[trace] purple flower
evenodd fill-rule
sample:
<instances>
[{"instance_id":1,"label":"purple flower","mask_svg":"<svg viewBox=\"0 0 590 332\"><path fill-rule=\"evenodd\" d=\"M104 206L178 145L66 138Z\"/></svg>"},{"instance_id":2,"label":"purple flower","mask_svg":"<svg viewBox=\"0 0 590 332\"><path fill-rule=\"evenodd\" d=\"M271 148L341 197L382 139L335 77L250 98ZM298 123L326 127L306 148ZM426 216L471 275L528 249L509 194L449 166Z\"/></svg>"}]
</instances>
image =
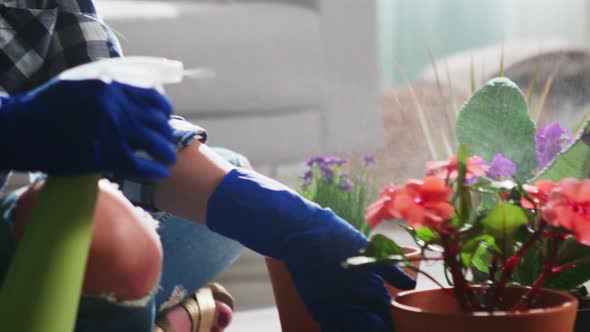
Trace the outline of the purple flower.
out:
<instances>
[{"instance_id":1,"label":"purple flower","mask_svg":"<svg viewBox=\"0 0 590 332\"><path fill-rule=\"evenodd\" d=\"M376 158L372 156L366 155L361 158L362 161L364 166L368 166L371 165L376 164Z\"/></svg>"},{"instance_id":2,"label":"purple flower","mask_svg":"<svg viewBox=\"0 0 590 332\"><path fill-rule=\"evenodd\" d=\"M305 172L301 178L303 181L301 185L302 188L306 188L311 185L313 177L313 175L312 171L309 170Z\"/></svg>"},{"instance_id":3,"label":"purple flower","mask_svg":"<svg viewBox=\"0 0 590 332\"><path fill-rule=\"evenodd\" d=\"M543 128L539 130L535 137L537 148L537 160L540 168L544 167L551 162L562 149L573 141L572 137L572 133L568 130L561 127L558 122L554 121Z\"/></svg>"},{"instance_id":4,"label":"purple flower","mask_svg":"<svg viewBox=\"0 0 590 332\"><path fill-rule=\"evenodd\" d=\"M335 156L316 156L311 158L306 161L306 165L311 167L312 166L316 164L323 165L337 165L339 166L344 164L347 163L347 160L343 158Z\"/></svg>"},{"instance_id":5,"label":"purple flower","mask_svg":"<svg viewBox=\"0 0 590 332\"><path fill-rule=\"evenodd\" d=\"M327 166L323 166L325 167L321 167L321 174L322 178L328 182L332 183L334 176L334 170Z\"/></svg>"},{"instance_id":6,"label":"purple flower","mask_svg":"<svg viewBox=\"0 0 590 332\"><path fill-rule=\"evenodd\" d=\"M338 185L339 189L343 191L350 191L353 189L354 185L354 184L348 176L348 174L344 173L340 175L340 181Z\"/></svg>"},{"instance_id":7,"label":"purple flower","mask_svg":"<svg viewBox=\"0 0 590 332\"><path fill-rule=\"evenodd\" d=\"M517 169L515 164L510 160L504 157L503 155L498 153L494 157L491 163L488 164L488 168L489 167L487 176L493 179L498 180L502 178L510 178L516 173Z\"/></svg>"},{"instance_id":8,"label":"purple flower","mask_svg":"<svg viewBox=\"0 0 590 332\"><path fill-rule=\"evenodd\" d=\"M335 165L340 166L346 163L347 163L347 159L335 156L329 156L325 158L324 162L329 165Z\"/></svg>"},{"instance_id":9,"label":"purple flower","mask_svg":"<svg viewBox=\"0 0 590 332\"><path fill-rule=\"evenodd\" d=\"M306 171L302 177L302 179L306 180L307 181L311 181L313 177L313 175L312 171L308 170L309 171Z\"/></svg>"},{"instance_id":10,"label":"purple flower","mask_svg":"<svg viewBox=\"0 0 590 332\"><path fill-rule=\"evenodd\" d=\"M310 167L316 164L323 164L324 162L325 157L323 156L315 156L310 158L306 161L306 165Z\"/></svg>"}]
</instances>

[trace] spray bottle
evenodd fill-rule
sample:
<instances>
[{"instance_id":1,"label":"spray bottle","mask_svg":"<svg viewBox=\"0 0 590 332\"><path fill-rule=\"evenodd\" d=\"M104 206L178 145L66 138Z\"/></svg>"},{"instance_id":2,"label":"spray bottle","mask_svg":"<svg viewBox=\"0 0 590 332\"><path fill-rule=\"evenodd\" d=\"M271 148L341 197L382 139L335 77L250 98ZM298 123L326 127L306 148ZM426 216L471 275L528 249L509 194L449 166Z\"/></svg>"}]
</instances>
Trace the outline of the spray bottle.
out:
<instances>
[{"instance_id":1,"label":"spray bottle","mask_svg":"<svg viewBox=\"0 0 590 332\"><path fill-rule=\"evenodd\" d=\"M132 56L130 57L105 59L75 67L66 71L59 75L59 79L66 80L100 79L106 82L115 81L143 88L154 88L163 93L163 84L173 84L180 83L185 76L194 79L203 79L212 77L214 74L211 70L198 68L198 69L185 70L182 62L165 58L141 56Z\"/></svg>"},{"instance_id":2,"label":"spray bottle","mask_svg":"<svg viewBox=\"0 0 590 332\"><path fill-rule=\"evenodd\" d=\"M98 196L98 184L101 174L91 174L79 176L49 176L38 198L32 213L27 230L21 239L8 271L0 288L0 331L39 332L62 332L73 331L91 238L94 213ZM185 75L195 78L211 77L211 72L204 70L185 71L181 62L151 57L130 57L126 58L102 60L73 68L59 75L58 79L67 80L100 79L106 82L114 81L145 88L155 88L163 92L163 84L179 83Z\"/></svg>"},{"instance_id":3,"label":"spray bottle","mask_svg":"<svg viewBox=\"0 0 590 332\"><path fill-rule=\"evenodd\" d=\"M114 81L142 88L153 88L157 90L161 93L164 93L163 85L180 83L184 77L192 79L207 79L215 76L214 72L205 68L198 68L185 70L182 62L159 57L139 56L133 56L124 58L114 58L104 59L75 67L64 72L59 75L57 79L64 80L76 80L99 79L107 83ZM142 158L151 159L151 156L143 150L139 150L134 153Z\"/></svg>"}]
</instances>

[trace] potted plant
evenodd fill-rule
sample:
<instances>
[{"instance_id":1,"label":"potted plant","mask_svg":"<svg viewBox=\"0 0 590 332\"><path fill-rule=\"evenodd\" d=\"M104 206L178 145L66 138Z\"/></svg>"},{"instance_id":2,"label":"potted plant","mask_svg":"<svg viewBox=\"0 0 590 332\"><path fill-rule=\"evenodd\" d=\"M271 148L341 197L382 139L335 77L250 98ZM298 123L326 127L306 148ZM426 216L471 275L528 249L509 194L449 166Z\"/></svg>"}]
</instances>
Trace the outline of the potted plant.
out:
<instances>
[{"instance_id":1,"label":"potted plant","mask_svg":"<svg viewBox=\"0 0 590 332\"><path fill-rule=\"evenodd\" d=\"M301 178L302 180L299 190L304 197L324 207L328 207L362 233L368 237L371 230L370 224L366 222L364 218L367 206L376 196L376 187L369 168L375 163L375 158L368 156L362 157L358 164L337 156L317 156L309 159L306 163L307 169ZM266 260L283 331L304 331L309 332L320 331L319 326L310 316L297 293L289 274L282 262L268 258ZM403 247L399 249L408 257L418 257L422 254L419 249L414 247ZM392 295L396 295L400 291L390 286L386 285ZM411 275L416 276L416 271L408 270Z\"/></svg>"},{"instance_id":2,"label":"potted plant","mask_svg":"<svg viewBox=\"0 0 590 332\"><path fill-rule=\"evenodd\" d=\"M419 246L424 249L436 249L441 255L432 259L441 260L450 287L444 287L434 290L405 292L393 300L392 309L397 332L414 331L498 331L573 331L578 300L566 291L577 287L590 279L590 187L588 163L590 159L590 125L586 125L574 141L554 122L537 133L524 96L517 86L506 78L497 78L489 82L464 105L456 120L456 135L459 145L456 155L447 160L430 163L423 180L412 180L399 187L390 184L383 189L378 200L368 209L367 220L373 225L389 219L401 219ZM393 240L375 237L362 255L346 260L348 265L363 265L386 261L420 270L399 253Z\"/></svg>"}]
</instances>

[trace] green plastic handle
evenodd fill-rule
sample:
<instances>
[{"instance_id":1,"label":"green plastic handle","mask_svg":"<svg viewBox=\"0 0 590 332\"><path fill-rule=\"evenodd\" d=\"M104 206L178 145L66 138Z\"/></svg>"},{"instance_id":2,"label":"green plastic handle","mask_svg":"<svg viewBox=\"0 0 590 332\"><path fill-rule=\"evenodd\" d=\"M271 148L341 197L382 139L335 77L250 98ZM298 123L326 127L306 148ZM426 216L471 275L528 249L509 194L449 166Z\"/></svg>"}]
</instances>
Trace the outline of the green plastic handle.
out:
<instances>
[{"instance_id":1,"label":"green plastic handle","mask_svg":"<svg viewBox=\"0 0 590 332\"><path fill-rule=\"evenodd\" d=\"M8 272L0 290L0 331L39 332L62 332L73 331L78 308L84 274L92 233L92 228L98 195L98 185L99 175L65 177L49 176L32 211L32 216L28 227L19 243Z\"/></svg>"}]
</instances>

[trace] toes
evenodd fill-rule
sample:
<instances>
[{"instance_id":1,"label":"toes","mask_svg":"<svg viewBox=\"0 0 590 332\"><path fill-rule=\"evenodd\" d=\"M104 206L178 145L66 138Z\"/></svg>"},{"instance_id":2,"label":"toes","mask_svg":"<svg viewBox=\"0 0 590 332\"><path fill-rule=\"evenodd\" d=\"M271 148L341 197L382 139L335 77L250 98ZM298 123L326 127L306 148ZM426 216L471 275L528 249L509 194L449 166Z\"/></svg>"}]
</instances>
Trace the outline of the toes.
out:
<instances>
[{"instance_id":1,"label":"toes","mask_svg":"<svg viewBox=\"0 0 590 332\"><path fill-rule=\"evenodd\" d=\"M216 300L216 313L214 323L214 331L218 332L222 332L231 322L233 318L233 312L231 308L225 303L218 300Z\"/></svg>"}]
</instances>

